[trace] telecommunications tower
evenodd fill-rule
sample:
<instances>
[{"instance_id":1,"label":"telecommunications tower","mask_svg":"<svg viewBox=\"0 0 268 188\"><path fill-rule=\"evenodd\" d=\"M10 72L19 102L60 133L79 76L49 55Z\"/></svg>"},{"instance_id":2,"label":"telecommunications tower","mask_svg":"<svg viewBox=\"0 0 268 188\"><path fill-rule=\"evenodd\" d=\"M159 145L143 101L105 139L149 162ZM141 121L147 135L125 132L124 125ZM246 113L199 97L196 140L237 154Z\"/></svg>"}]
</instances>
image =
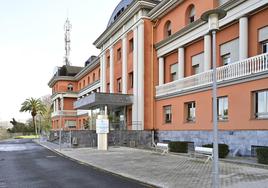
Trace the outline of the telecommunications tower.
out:
<instances>
[{"instance_id":1,"label":"telecommunications tower","mask_svg":"<svg viewBox=\"0 0 268 188\"><path fill-rule=\"evenodd\" d=\"M65 39L65 52L64 61L65 65L71 65L70 60L70 49L71 51L70 42L71 42L70 37L70 33L72 25L71 25L69 20L67 17L65 24L64 23Z\"/></svg>"}]
</instances>

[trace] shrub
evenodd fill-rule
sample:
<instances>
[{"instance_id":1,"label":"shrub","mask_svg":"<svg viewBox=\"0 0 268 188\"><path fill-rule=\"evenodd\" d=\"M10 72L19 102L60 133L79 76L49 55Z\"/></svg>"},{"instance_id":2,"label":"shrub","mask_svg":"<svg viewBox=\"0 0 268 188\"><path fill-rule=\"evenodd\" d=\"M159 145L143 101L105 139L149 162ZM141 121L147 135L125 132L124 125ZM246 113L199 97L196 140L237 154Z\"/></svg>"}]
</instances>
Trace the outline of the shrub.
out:
<instances>
[{"instance_id":1,"label":"shrub","mask_svg":"<svg viewBox=\"0 0 268 188\"><path fill-rule=\"evenodd\" d=\"M173 152L182 153L187 153L188 151L188 142L174 141L170 142L169 143L169 151Z\"/></svg>"},{"instance_id":2,"label":"shrub","mask_svg":"<svg viewBox=\"0 0 268 188\"><path fill-rule=\"evenodd\" d=\"M218 148L219 152L218 150L219 156L219 158L224 158L228 155L229 151L229 146L226 144L218 144ZM203 147L213 148L213 144L205 144L207 145L203 145Z\"/></svg>"},{"instance_id":3,"label":"shrub","mask_svg":"<svg viewBox=\"0 0 268 188\"><path fill-rule=\"evenodd\" d=\"M258 163L264 164L268 164L268 147L261 147L256 149Z\"/></svg>"}]
</instances>

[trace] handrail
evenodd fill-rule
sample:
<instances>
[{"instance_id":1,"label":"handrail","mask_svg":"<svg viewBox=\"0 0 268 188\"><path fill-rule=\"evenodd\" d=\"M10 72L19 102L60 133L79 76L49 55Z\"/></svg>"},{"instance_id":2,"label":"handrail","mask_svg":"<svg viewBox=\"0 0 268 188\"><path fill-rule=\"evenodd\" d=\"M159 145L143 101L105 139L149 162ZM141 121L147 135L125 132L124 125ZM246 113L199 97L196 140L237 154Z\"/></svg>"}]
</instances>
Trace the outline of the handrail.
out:
<instances>
[{"instance_id":1,"label":"handrail","mask_svg":"<svg viewBox=\"0 0 268 188\"><path fill-rule=\"evenodd\" d=\"M249 75L265 71L268 71L268 53L264 53L264 54L259 55L240 61L235 62L221 67L218 67L216 71L217 82L219 82ZM185 89L189 89L197 87L199 87L211 84L213 80L213 70L209 70L209 71L204 72L184 78L169 83L163 84L165 85L156 86L156 95L157 97L185 90Z\"/></svg>"}]
</instances>

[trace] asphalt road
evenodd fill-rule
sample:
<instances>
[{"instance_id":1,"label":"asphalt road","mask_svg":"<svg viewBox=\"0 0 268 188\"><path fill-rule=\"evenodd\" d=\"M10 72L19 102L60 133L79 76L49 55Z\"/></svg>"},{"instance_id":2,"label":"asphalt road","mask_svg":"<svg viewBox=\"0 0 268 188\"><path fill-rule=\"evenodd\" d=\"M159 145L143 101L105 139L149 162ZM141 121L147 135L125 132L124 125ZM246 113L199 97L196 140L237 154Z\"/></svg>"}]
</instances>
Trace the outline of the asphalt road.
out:
<instances>
[{"instance_id":1,"label":"asphalt road","mask_svg":"<svg viewBox=\"0 0 268 188\"><path fill-rule=\"evenodd\" d=\"M135 181L118 176L96 169L92 167L83 165L56 154L38 145L30 140L12 140L10 141L0 142L0 188L56 188L60 187L65 188L82 188L86 187L111 188L124 188L149 187L145 185Z\"/></svg>"}]
</instances>

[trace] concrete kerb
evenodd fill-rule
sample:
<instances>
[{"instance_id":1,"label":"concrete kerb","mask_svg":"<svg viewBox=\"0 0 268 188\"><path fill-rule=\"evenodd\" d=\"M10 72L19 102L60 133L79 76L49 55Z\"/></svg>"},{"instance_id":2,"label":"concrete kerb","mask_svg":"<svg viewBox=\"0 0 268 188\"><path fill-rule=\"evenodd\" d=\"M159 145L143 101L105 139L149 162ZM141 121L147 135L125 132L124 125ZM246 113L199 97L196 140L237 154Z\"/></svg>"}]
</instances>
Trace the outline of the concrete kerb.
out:
<instances>
[{"instance_id":1,"label":"concrete kerb","mask_svg":"<svg viewBox=\"0 0 268 188\"><path fill-rule=\"evenodd\" d=\"M244 161L235 160L229 159L223 158L225 159L219 159L220 162L226 163L237 164L249 167L259 168L264 169L268 169L268 165L262 164L252 163ZM182 158L194 159L188 155L190 154L177 153L173 152L169 152L168 155L177 156L184 157ZM150 152L154 152L153 150L147 149L142 149L143 151ZM196 160L200 162L204 161L203 160L199 158L193 158ZM140 150L140 148L130 148L136 150ZM39 143L36 139L35 142ZM121 146L119 147L123 147L125 146ZM57 152L56 149L55 152ZM61 155L63 154L61 153L60 153ZM44 147L46 147L45 145ZM113 147L112 145L111 147Z\"/></svg>"},{"instance_id":2,"label":"concrete kerb","mask_svg":"<svg viewBox=\"0 0 268 188\"><path fill-rule=\"evenodd\" d=\"M226 159L219 159L221 163L222 162L234 164L237 164L245 166L257 168L268 169L268 165L263 164L251 163L243 161L234 160Z\"/></svg>"},{"instance_id":3,"label":"concrete kerb","mask_svg":"<svg viewBox=\"0 0 268 188\"><path fill-rule=\"evenodd\" d=\"M137 182L140 184L145 186L149 188L157 188L160 186L150 184L149 182L143 182L139 180L128 177L118 174L114 173L114 172L103 169L88 163L86 163L80 160L72 158L60 152L55 149L49 147L41 143L36 141L37 140L32 140L36 143L43 147L44 147L49 150L65 158L75 162L82 165L87 166L105 173L111 174L117 177L128 180L128 181Z\"/></svg>"},{"instance_id":4,"label":"concrete kerb","mask_svg":"<svg viewBox=\"0 0 268 188\"><path fill-rule=\"evenodd\" d=\"M264 169L268 169L268 165L263 164L251 163L243 161L235 160L228 159L224 158L224 159L220 158L219 161L222 163L227 163L241 165L249 167L259 168ZM175 155L182 157L189 158L193 158L188 155L190 154L186 154L180 153L169 152L169 156L170 155L176 156ZM203 161L202 159L194 158L199 161Z\"/></svg>"}]
</instances>

